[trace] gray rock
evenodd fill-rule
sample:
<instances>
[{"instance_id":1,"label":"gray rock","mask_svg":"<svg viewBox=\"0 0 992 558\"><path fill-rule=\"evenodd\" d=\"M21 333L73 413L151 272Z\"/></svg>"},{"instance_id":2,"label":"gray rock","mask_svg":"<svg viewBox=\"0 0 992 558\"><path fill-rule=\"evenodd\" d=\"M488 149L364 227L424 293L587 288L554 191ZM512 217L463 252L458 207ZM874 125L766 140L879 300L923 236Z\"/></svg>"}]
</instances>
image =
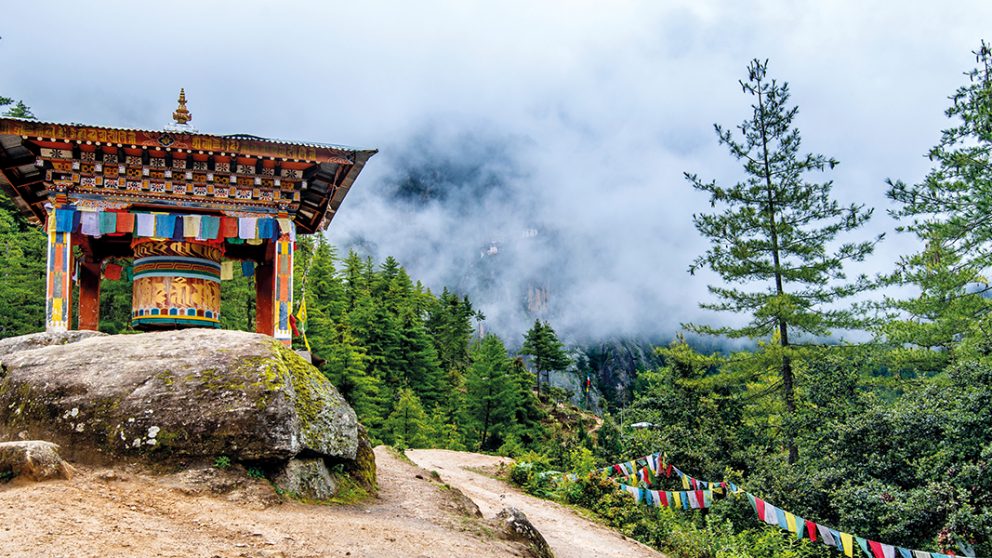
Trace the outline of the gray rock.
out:
<instances>
[{"instance_id":1,"label":"gray rock","mask_svg":"<svg viewBox=\"0 0 992 558\"><path fill-rule=\"evenodd\" d=\"M55 444L45 441L32 440L0 443L0 474L12 475L13 478L21 477L36 481L41 481L53 479L70 479L73 473L72 467L65 463L59 454L59 446Z\"/></svg>"},{"instance_id":2,"label":"gray rock","mask_svg":"<svg viewBox=\"0 0 992 558\"><path fill-rule=\"evenodd\" d=\"M0 339L0 360L12 353L54 345L64 345L77 342L91 337L106 336L104 332L84 331L50 332L44 332L3 339Z\"/></svg>"},{"instance_id":3,"label":"gray rock","mask_svg":"<svg viewBox=\"0 0 992 558\"><path fill-rule=\"evenodd\" d=\"M158 461L210 460L223 454L235 461L285 461L302 452L344 460L355 460L358 447L358 425L354 411L318 370L270 337L246 332L198 329L130 335L91 336L69 345L57 344L12 352L3 358L4 375L0 376L0 439L36 437L58 441L71 457L99 462L119 456L136 456ZM4 340L16 348L38 343L14 340Z\"/></svg>"},{"instance_id":4,"label":"gray rock","mask_svg":"<svg viewBox=\"0 0 992 558\"><path fill-rule=\"evenodd\" d=\"M554 558L554 553L541 533L536 529L523 512L515 508L506 507L497 516L497 520L502 522L504 534L512 540L519 540L525 542L534 558Z\"/></svg>"},{"instance_id":5,"label":"gray rock","mask_svg":"<svg viewBox=\"0 0 992 558\"><path fill-rule=\"evenodd\" d=\"M273 481L279 488L296 497L312 500L325 500L335 496L337 489L337 485L323 459L317 458L291 459Z\"/></svg>"}]
</instances>

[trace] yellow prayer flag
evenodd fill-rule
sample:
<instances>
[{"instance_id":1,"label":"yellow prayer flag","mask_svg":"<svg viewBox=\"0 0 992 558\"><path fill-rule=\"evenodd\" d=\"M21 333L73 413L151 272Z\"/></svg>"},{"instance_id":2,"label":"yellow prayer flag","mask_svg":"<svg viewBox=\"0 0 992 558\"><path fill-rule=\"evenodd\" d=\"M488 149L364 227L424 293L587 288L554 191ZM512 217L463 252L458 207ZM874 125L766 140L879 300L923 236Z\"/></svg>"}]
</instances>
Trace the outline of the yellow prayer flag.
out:
<instances>
[{"instance_id":1,"label":"yellow prayer flag","mask_svg":"<svg viewBox=\"0 0 992 558\"><path fill-rule=\"evenodd\" d=\"M785 514L787 524L789 532L795 534L797 531L796 519L794 515L790 512L786 511Z\"/></svg>"},{"instance_id":2,"label":"yellow prayer flag","mask_svg":"<svg viewBox=\"0 0 992 558\"><path fill-rule=\"evenodd\" d=\"M306 307L305 294L301 299L301 301L296 315L298 328L304 331L306 326L307 316L307 311Z\"/></svg>"},{"instance_id":3,"label":"yellow prayer flag","mask_svg":"<svg viewBox=\"0 0 992 558\"><path fill-rule=\"evenodd\" d=\"M221 280L232 280L233 278L234 261L223 261L221 264Z\"/></svg>"},{"instance_id":4,"label":"yellow prayer flag","mask_svg":"<svg viewBox=\"0 0 992 558\"><path fill-rule=\"evenodd\" d=\"M853 535L845 533L840 534L845 555L849 557L853 557Z\"/></svg>"},{"instance_id":5,"label":"yellow prayer flag","mask_svg":"<svg viewBox=\"0 0 992 558\"><path fill-rule=\"evenodd\" d=\"M312 352L306 335L306 328L307 314L305 297L305 293L301 298L301 302L296 315L297 321L297 327L299 330L303 339L305 346L308 352Z\"/></svg>"},{"instance_id":6,"label":"yellow prayer flag","mask_svg":"<svg viewBox=\"0 0 992 558\"><path fill-rule=\"evenodd\" d=\"M682 480L683 489L685 490L689 490L691 489L688 477L688 476L684 474L681 476Z\"/></svg>"}]
</instances>

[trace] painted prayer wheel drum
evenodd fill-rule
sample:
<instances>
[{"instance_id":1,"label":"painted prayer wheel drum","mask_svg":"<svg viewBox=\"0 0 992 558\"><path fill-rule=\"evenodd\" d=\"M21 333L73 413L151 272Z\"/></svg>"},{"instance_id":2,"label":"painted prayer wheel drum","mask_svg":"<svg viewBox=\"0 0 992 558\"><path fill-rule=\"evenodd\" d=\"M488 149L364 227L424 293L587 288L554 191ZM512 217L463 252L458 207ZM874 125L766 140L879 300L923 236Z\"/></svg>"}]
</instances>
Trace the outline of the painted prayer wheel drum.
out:
<instances>
[{"instance_id":1,"label":"painted prayer wheel drum","mask_svg":"<svg viewBox=\"0 0 992 558\"><path fill-rule=\"evenodd\" d=\"M190 327L219 327L220 297L220 277L222 249L215 245L194 241L166 241L154 239L142 239L134 242L133 247L135 256L134 267L132 322L133 327L143 329Z\"/></svg>"}]
</instances>

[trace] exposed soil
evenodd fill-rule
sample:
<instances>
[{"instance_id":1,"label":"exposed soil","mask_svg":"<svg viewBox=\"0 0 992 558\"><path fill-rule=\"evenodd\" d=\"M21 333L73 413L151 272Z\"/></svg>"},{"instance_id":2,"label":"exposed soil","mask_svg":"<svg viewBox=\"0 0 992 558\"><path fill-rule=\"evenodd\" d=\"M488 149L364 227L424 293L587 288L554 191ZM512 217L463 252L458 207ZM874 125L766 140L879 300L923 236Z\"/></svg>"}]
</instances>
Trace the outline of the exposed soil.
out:
<instances>
[{"instance_id":1,"label":"exposed soil","mask_svg":"<svg viewBox=\"0 0 992 558\"><path fill-rule=\"evenodd\" d=\"M504 458L478 454L445 450L409 450L405 453L413 461L427 470L436 471L445 482L457 488L476 503L486 518L495 516L503 507L510 506L523 511L531 522L542 534L559 558L663 558L663 555L606 527L584 518L564 506L528 495L480 471L494 471L503 462L508 465L509 461Z\"/></svg>"},{"instance_id":2,"label":"exposed soil","mask_svg":"<svg viewBox=\"0 0 992 558\"><path fill-rule=\"evenodd\" d=\"M79 466L72 480L37 483L16 479L0 486L0 557L170 557L183 558L340 557L506 557L526 555L523 545L501 539L484 522L466 513L464 500L422 470L380 447L375 450L381 492L378 497L362 504L323 506L280 501L266 481L248 479L243 473L222 473L209 469L162 477L135 470L116 470ZM495 515L486 503L487 516Z\"/></svg>"}]
</instances>

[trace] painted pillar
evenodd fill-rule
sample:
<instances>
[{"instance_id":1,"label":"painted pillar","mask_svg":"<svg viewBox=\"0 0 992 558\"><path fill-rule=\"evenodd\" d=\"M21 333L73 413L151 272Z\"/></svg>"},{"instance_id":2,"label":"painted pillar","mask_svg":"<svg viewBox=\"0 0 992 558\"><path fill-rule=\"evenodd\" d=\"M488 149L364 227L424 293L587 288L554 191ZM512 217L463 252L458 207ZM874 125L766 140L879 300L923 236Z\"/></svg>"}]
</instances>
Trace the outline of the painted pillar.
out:
<instances>
[{"instance_id":1,"label":"painted pillar","mask_svg":"<svg viewBox=\"0 0 992 558\"><path fill-rule=\"evenodd\" d=\"M178 241L143 238L132 242L135 257L132 312L132 326L143 329L187 327L219 327L220 299L220 272L223 249L217 245L190 239Z\"/></svg>"},{"instance_id":2,"label":"painted pillar","mask_svg":"<svg viewBox=\"0 0 992 558\"><path fill-rule=\"evenodd\" d=\"M292 345L292 331L289 318L292 311L293 293L293 261L294 243L288 234L283 234L275 243L273 305L274 337L286 345Z\"/></svg>"},{"instance_id":3,"label":"painted pillar","mask_svg":"<svg viewBox=\"0 0 992 558\"><path fill-rule=\"evenodd\" d=\"M72 233L64 232L56 232L50 225L48 235L46 304L46 331L53 332L60 332L69 330L71 322L73 261L72 248Z\"/></svg>"},{"instance_id":4,"label":"painted pillar","mask_svg":"<svg viewBox=\"0 0 992 558\"><path fill-rule=\"evenodd\" d=\"M274 248L270 242L266 252L265 261L257 264L255 270L256 306L255 324L257 333L274 336L273 301L273 289L274 285L273 270Z\"/></svg>"},{"instance_id":5,"label":"painted pillar","mask_svg":"<svg viewBox=\"0 0 992 558\"><path fill-rule=\"evenodd\" d=\"M83 261L79 267L79 322L78 329L97 331L99 326L100 310L101 261Z\"/></svg>"}]
</instances>

